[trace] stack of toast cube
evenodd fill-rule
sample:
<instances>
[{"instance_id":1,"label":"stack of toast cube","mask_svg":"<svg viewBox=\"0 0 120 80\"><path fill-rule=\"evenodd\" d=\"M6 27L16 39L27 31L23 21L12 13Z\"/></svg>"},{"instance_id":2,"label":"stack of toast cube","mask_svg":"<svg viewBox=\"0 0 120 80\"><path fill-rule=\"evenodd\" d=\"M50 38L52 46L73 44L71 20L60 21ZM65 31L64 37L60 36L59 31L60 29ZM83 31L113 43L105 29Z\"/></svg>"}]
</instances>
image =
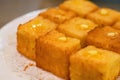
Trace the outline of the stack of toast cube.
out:
<instances>
[{"instance_id":1,"label":"stack of toast cube","mask_svg":"<svg viewBox=\"0 0 120 80\"><path fill-rule=\"evenodd\" d=\"M90 1L86 0L66 0L61 4L57 7L48 9L37 16L35 18L24 24L20 24L18 27L17 34L17 50L23 55L29 59L30 59L36 62L37 67L41 68L54 74L57 76L62 78L66 80L114 80L119 76L120 70L120 14L118 11L108 8L102 8L97 6L97 5Z\"/></svg>"}]
</instances>

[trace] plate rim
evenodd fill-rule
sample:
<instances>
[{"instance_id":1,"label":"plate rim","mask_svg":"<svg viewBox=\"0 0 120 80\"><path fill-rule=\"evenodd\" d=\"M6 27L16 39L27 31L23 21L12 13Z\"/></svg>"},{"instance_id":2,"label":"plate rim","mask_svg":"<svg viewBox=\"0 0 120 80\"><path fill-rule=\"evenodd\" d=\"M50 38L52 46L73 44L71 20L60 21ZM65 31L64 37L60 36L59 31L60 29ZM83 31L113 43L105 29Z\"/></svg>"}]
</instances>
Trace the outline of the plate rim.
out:
<instances>
[{"instance_id":1,"label":"plate rim","mask_svg":"<svg viewBox=\"0 0 120 80\"><path fill-rule=\"evenodd\" d=\"M7 65L5 60L4 57L4 50L2 50L2 48L6 48L4 46L1 48L1 47L3 43L2 44L2 39L4 39L7 35L8 37L8 32L7 34L3 34L7 31L6 30L10 29L8 28L16 28L14 29L16 32L17 28L18 27L15 27L16 25L21 24L22 21L22 24L29 21L30 20L36 17L37 17L37 15L41 12L45 11L47 9L42 9L38 10L32 11L22 15L23 16L20 16L10 21L4 25L0 28L0 61L1 59L0 66L0 71L1 69L0 75L0 79L5 80L11 80L9 79L14 80L27 80L23 78L22 79L19 75L18 77L17 74L11 70L10 69ZM20 20L24 19L22 18L26 18L26 21L25 22ZM14 25L15 24L15 26L10 26L13 25ZM15 23L16 21L18 23ZM7 74L7 78L6 76ZM5 71L7 72L4 72Z\"/></svg>"}]
</instances>

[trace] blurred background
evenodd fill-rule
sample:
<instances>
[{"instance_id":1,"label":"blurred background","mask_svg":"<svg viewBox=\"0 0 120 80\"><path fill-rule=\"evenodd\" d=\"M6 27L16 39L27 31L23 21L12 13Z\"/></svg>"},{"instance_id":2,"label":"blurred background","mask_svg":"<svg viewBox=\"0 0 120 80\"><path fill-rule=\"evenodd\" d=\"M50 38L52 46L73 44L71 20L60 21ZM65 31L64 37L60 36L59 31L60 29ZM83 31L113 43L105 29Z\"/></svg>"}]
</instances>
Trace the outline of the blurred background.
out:
<instances>
[{"instance_id":1,"label":"blurred background","mask_svg":"<svg viewBox=\"0 0 120 80\"><path fill-rule=\"evenodd\" d=\"M12 20L20 16L32 11L45 8L56 6L64 1L62 0L0 0L0 28L7 23Z\"/></svg>"},{"instance_id":2,"label":"blurred background","mask_svg":"<svg viewBox=\"0 0 120 80\"><path fill-rule=\"evenodd\" d=\"M22 15L35 10L46 8L53 7L58 5L64 1L65 0L0 0L0 28L7 23L12 20ZM120 11L120 0L91 0L96 3L100 6L103 7L107 7L115 9Z\"/></svg>"}]
</instances>

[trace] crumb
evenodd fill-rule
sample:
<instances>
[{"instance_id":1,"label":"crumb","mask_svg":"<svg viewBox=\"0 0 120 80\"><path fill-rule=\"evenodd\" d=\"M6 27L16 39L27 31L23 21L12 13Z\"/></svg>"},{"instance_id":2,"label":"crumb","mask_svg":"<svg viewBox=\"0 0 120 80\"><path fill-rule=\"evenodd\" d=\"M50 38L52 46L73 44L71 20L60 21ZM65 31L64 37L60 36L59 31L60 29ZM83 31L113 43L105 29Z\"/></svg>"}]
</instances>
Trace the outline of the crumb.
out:
<instances>
[{"instance_id":1,"label":"crumb","mask_svg":"<svg viewBox=\"0 0 120 80\"><path fill-rule=\"evenodd\" d=\"M34 64L33 63L29 63L29 66L34 66Z\"/></svg>"},{"instance_id":2,"label":"crumb","mask_svg":"<svg viewBox=\"0 0 120 80\"><path fill-rule=\"evenodd\" d=\"M35 65L32 63L30 63L26 65L25 66L23 71L25 71L30 67Z\"/></svg>"},{"instance_id":3,"label":"crumb","mask_svg":"<svg viewBox=\"0 0 120 80\"><path fill-rule=\"evenodd\" d=\"M28 69L28 65L27 64L24 68L24 72L25 71Z\"/></svg>"}]
</instances>

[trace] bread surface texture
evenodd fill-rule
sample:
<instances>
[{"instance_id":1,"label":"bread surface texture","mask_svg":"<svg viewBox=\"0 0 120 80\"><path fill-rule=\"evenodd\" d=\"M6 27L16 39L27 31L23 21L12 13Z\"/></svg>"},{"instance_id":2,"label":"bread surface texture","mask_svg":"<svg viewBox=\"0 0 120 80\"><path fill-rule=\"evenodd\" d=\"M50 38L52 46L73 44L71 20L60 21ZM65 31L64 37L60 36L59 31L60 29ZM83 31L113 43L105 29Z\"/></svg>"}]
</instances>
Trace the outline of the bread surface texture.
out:
<instances>
[{"instance_id":1,"label":"bread surface texture","mask_svg":"<svg viewBox=\"0 0 120 80\"><path fill-rule=\"evenodd\" d=\"M105 26L110 26L114 24L118 19L119 18L118 15L119 17L119 12L112 9L106 8L100 8L102 9L98 9L98 10L94 12L89 14L87 17L89 19L95 22L100 25Z\"/></svg>"},{"instance_id":2,"label":"bread surface texture","mask_svg":"<svg viewBox=\"0 0 120 80\"><path fill-rule=\"evenodd\" d=\"M70 58L70 76L71 80L115 80L119 73L120 69L120 55L114 52L101 49L97 48L93 46L89 46L79 51L75 54L73 54Z\"/></svg>"},{"instance_id":3,"label":"bread surface texture","mask_svg":"<svg viewBox=\"0 0 120 80\"><path fill-rule=\"evenodd\" d=\"M58 31L59 31L67 35L68 36L82 40L81 41L81 45L83 46L87 45L85 43L85 39L89 31L90 31L96 27L98 27L96 26L98 25L93 22L87 19L86 19L79 17L74 17L73 19L69 20L62 24L58 26Z\"/></svg>"},{"instance_id":4,"label":"bread surface texture","mask_svg":"<svg viewBox=\"0 0 120 80\"><path fill-rule=\"evenodd\" d=\"M104 26L106 27L98 27L89 32L86 38L86 41L87 45L93 45L97 47L109 50L119 53L120 53L120 43L119 45L120 41L120 30L115 29L109 26Z\"/></svg>"},{"instance_id":5,"label":"bread surface texture","mask_svg":"<svg viewBox=\"0 0 120 80\"><path fill-rule=\"evenodd\" d=\"M67 37L63 34L58 32L59 31L53 31L51 32L46 35L42 37L37 39L36 50L36 63L38 67L43 68L43 69L53 73L54 74L58 76L67 80L69 79L69 59L70 55L74 54L76 51L80 49L80 40L73 38Z\"/></svg>"},{"instance_id":6,"label":"bread surface texture","mask_svg":"<svg viewBox=\"0 0 120 80\"><path fill-rule=\"evenodd\" d=\"M58 24L64 23L66 21L76 16L76 14L74 12L70 11L66 11L59 8L51 8L39 14L39 16L43 16L45 18L49 19L54 22Z\"/></svg>"},{"instance_id":7,"label":"bread surface texture","mask_svg":"<svg viewBox=\"0 0 120 80\"><path fill-rule=\"evenodd\" d=\"M35 18L28 22L24 24L19 25L17 32L17 49L19 52L25 56L30 59L35 60L35 51L36 39L39 37L37 36L42 36L49 32L50 31L56 28L56 24L52 22L49 20L45 19L42 17L39 16Z\"/></svg>"},{"instance_id":8,"label":"bread surface texture","mask_svg":"<svg viewBox=\"0 0 120 80\"><path fill-rule=\"evenodd\" d=\"M98 9L98 6L91 2L87 0L67 0L59 6L61 9L68 10L72 11L76 13L81 17L86 17L86 15L87 15L94 11Z\"/></svg>"}]
</instances>

